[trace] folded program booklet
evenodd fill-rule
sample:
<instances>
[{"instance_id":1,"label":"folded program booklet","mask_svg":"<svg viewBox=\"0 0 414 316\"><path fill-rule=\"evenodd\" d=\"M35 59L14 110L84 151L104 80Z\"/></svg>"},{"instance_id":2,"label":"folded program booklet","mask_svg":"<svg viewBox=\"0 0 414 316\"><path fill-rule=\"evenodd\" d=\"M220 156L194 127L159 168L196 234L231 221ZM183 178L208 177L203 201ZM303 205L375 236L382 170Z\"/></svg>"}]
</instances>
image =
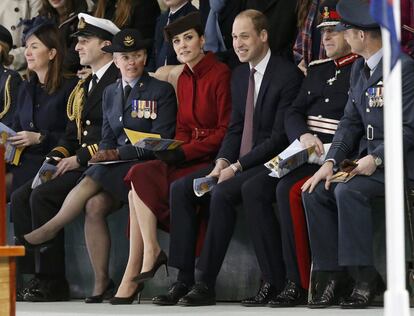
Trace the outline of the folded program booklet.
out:
<instances>
[{"instance_id":1,"label":"folded program booklet","mask_svg":"<svg viewBox=\"0 0 414 316\"><path fill-rule=\"evenodd\" d=\"M303 147L299 140L295 140L283 151L278 155L266 163L264 165L271 171L270 176L280 178L297 168L306 163L309 163L322 165L324 161L326 154L329 149L331 144L324 144L324 153L322 156L318 156L315 151L315 147L314 146L306 148Z\"/></svg>"},{"instance_id":2,"label":"folded program booklet","mask_svg":"<svg viewBox=\"0 0 414 316\"><path fill-rule=\"evenodd\" d=\"M136 143L135 142L134 146L148 150L153 151L158 151L173 150L177 148L183 144L183 141L171 139L166 139L158 138L148 137L142 139Z\"/></svg>"},{"instance_id":3,"label":"folded program booklet","mask_svg":"<svg viewBox=\"0 0 414 316\"><path fill-rule=\"evenodd\" d=\"M57 161L52 158L47 158L40 168L33 181L31 187L33 189L42 184L52 179L54 174L56 173L58 160Z\"/></svg>"},{"instance_id":4,"label":"folded program booklet","mask_svg":"<svg viewBox=\"0 0 414 316\"><path fill-rule=\"evenodd\" d=\"M12 145L10 141L7 140L11 136L15 136L16 132L4 124L0 122L0 144L3 144L5 148L5 156L4 158L7 163L18 166L22 152L24 148L25 147L16 147Z\"/></svg>"}]
</instances>

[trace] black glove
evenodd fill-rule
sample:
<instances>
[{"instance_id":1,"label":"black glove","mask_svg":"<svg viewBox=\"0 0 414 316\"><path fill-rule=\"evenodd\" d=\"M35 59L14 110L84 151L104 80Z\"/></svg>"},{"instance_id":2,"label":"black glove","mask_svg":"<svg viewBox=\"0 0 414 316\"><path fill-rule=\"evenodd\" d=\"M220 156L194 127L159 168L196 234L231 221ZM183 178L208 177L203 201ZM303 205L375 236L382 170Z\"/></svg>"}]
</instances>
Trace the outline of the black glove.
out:
<instances>
[{"instance_id":1,"label":"black glove","mask_svg":"<svg viewBox=\"0 0 414 316\"><path fill-rule=\"evenodd\" d=\"M182 149L181 148L177 148L173 150L168 150L153 152L156 157L156 158L168 164L169 165L176 165L184 161L185 159L185 155Z\"/></svg>"}]
</instances>

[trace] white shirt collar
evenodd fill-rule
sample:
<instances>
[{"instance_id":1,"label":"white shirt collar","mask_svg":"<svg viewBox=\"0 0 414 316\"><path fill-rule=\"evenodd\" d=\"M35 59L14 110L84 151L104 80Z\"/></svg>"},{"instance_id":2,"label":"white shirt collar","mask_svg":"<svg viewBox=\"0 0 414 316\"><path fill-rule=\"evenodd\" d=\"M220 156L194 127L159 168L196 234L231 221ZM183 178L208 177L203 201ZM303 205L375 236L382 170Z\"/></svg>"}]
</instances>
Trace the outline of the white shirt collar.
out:
<instances>
[{"instance_id":1,"label":"white shirt collar","mask_svg":"<svg viewBox=\"0 0 414 316\"><path fill-rule=\"evenodd\" d=\"M126 85L128 85L132 88L134 88L138 81L139 81L140 77L136 78L135 79L130 81L131 82L127 82L123 80L122 81L123 88L125 88Z\"/></svg>"},{"instance_id":2,"label":"white shirt collar","mask_svg":"<svg viewBox=\"0 0 414 316\"><path fill-rule=\"evenodd\" d=\"M111 61L109 62L103 66L97 71L94 73L97 77L97 82L99 82L99 81L104 74L105 74L106 70L110 67L113 62L114 61Z\"/></svg>"},{"instance_id":3,"label":"white shirt collar","mask_svg":"<svg viewBox=\"0 0 414 316\"><path fill-rule=\"evenodd\" d=\"M383 56L383 49L381 48L373 55L367 60L366 61L366 62L370 69L372 75L372 73L378 65L380 61Z\"/></svg>"},{"instance_id":4,"label":"white shirt collar","mask_svg":"<svg viewBox=\"0 0 414 316\"><path fill-rule=\"evenodd\" d=\"M173 15L174 14L180 10L182 8L189 2L187 1L183 3L180 7L173 11L171 9L169 12L169 16Z\"/></svg>"},{"instance_id":5,"label":"white shirt collar","mask_svg":"<svg viewBox=\"0 0 414 316\"><path fill-rule=\"evenodd\" d=\"M264 75L266 68L271 56L271 51L269 48L264 58L254 67L256 71L262 75ZM249 66L251 70L253 67L249 62Z\"/></svg>"}]
</instances>

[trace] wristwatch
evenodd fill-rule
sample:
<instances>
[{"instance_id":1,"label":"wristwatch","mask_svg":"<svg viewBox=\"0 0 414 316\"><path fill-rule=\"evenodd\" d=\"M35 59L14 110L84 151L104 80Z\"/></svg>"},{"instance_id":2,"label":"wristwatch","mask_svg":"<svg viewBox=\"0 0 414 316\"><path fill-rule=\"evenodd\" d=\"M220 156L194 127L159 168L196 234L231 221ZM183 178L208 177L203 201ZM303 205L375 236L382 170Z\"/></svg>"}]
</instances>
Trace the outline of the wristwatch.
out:
<instances>
[{"instance_id":1,"label":"wristwatch","mask_svg":"<svg viewBox=\"0 0 414 316\"><path fill-rule=\"evenodd\" d=\"M377 167L381 166L383 162L381 158L378 156L373 155L374 161L374 162L376 166Z\"/></svg>"},{"instance_id":2,"label":"wristwatch","mask_svg":"<svg viewBox=\"0 0 414 316\"><path fill-rule=\"evenodd\" d=\"M233 171L235 175L236 174L240 172L240 171L235 164L230 164L229 168L230 167Z\"/></svg>"}]
</instances>

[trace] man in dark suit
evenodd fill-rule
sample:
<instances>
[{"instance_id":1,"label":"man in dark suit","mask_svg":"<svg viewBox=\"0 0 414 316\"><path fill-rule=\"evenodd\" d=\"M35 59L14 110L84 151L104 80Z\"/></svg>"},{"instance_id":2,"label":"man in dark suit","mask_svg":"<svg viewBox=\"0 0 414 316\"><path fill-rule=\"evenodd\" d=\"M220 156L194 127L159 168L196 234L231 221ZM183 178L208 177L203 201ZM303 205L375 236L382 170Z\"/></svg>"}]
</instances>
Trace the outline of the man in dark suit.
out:
<instances>
[{"instance_id":1,"label":"man in dark suit","mask_svg":"<svg viewBox=\"0 0 414 316\"><path fill-rule=\"evenodd\" d=\"M20 236L43 224L56 214L68 193L75 185L87 166L87 162L97 150L97 144L101 138L102 116L102 93L106 86L113 83L120 73L112 61L112 54L102 52L101 47L111 44L112 36L120 30L110 20L100 19L84 14L79 14L78 31L73 35L78 37L78 43L75 48L79 52L81 64L85 66L90 66L93 74L84 80L80 80L71 95L68 106L68 113L69 119L64 136L60 140L58 144L47 156L52 157L59 161L57 165L58 169L53 180L31 189L32 179L12 195L11 202L11 210L14 223L15 236ZM18 260L19 273L35 273L35 277L28 286L18 292L17 300L38 301L52 301L69 299L69 290L65 277L64 235L63 231L50 242L53 246L46 251L27 252L26 256Z\"/></svg>"},{"instance_id":2,"label":"man in dark suit","mask_svg":"<svg viewBox=\"0 0 414 316\"><path fill-rule=\"evenodd\" d=\"M364 57L355 62L351 73L349 97L341 120L324 164L302 187L304 204L308 222L310 242L314 269L321 278L316 292L307 306L314 308L331 306L341 294L346 297L340 302L341 308L363 308L370 305L373 298L378 294L382 294L383 283L373 265L373 236L371 199L384 196L384 130L383 117L382 42L379 26L370 15L368 2L364 0L340 0L337 6L341 19L340 29L344 30L344 35L353 52ZM406 55L402 55L402 82L403 140L405 147L405 159L407 166L407 176L409 180L414 179L414 169L412 165L414 152L412 144L414 120L414 61ZM346 183L331 183L334 168L347 158L351 158L352 151L358 151L357 166L350 173L355 176ZM343 293L346 287L345 272L351 279L354 289L349 293Z\"/></svg>"},{"instance_id":3,"label":"man in dark suit","mask_svg":"<svg viewBox=\"0 0 414 316\"><path fill-rule=\"evenodd\" d=\"M231 83L232 97L232 115L230 124L217 158L215 165L192 174L173 183L171 190L171 220L170 265L179 269L178 281L174 284L167 295L154 298L155 303L164 305L177 303L188 306L209 305L215 304L215 281L220 269L232 235L236 219L236 205L249 199L249 193L244 191L244 185L258 172L264 169L263 164L288 145L283 122L285 109L290 105L299 89L302 77L294 65L282 58L272 55L268 43L268 26L266 17L257 10L242 11L236 18L233 27L233 46L241 62L245 63L234 70ZM194 281L195 248L198 228L197 206L210 201L208 229L198 264L201 273L199 282L188 292ZM206 195L198 199L193 191L193 179L208 175L217 178L219 183L212 191L210 200ZM281 271L282 279L279 287L283 286L283 271Z\"/></svg>"},{"instance_id":4,"label":"man in dark suit","mask_svg":"<svg viewBox=\"0 0 414 316\"><path fill-rule=\"evenodd\" d=\"M180 63L177 58L171 43L166 41L165 42L163 30L165 26L181 17L185 16L192 12L197 11L196 7L192 5L191 0L164 0L165 4L168 6L168 10L160 15L157 20L155 31L155 35L153 48L153 52L148 66L149 70L154 71L163 66L168 65L179 65Z\"/></svg>"}]
</instances>

